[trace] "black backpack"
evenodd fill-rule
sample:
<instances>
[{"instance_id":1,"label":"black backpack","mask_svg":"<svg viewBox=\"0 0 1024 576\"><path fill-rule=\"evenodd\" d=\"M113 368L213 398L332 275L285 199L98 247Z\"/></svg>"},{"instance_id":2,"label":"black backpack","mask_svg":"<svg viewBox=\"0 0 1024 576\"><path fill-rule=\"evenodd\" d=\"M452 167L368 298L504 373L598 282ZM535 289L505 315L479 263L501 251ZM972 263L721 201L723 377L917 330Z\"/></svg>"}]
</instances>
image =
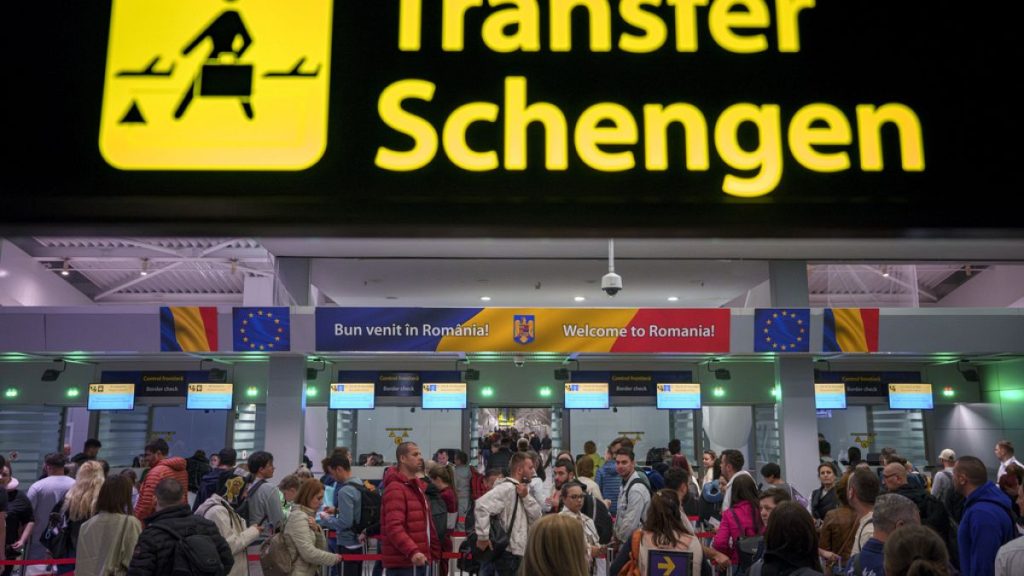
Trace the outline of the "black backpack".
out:
<instances>
[{"instance_id":1,"label":"black backpack","mask_svg":"<svg viewBox=\"0 0 1024 576\"><path fill-rule=\"evenodd\" d=\"M176 541L175 547L172 557L171 576L221 576L226 573L216 546L212 538L207 535L193 533L187 536L182 536L169 528L159 524L150 524L151 528L160 530L172 536Z\"/></svg>"},{"instance_id":2,"label":"black backpack","mask_svg":"<svg viewBox=\"0 0 1024 576\"><path fill-rule=\"evenodd\" d=\"M348 484L354 487L359 491L360 497L360 511L359 520L353 523L352 528L353 533L357 535L362 533L368 529L375 526L379 526L381 518L382 497L379 490L370 490L364 484L356 482L349 482Z\"/></svg>"},{"instance_id":3,"label":"black backpack","mask_svg":"<svg viewBox=\"0 0 1024 576\"><path fill-rule=\"evenodd\" d=\"M733 507L728 510L732 516L737 526L741 531L740 537L736 540L735 545L739 558L739 564L737 567L737 573L743 574L747 573L763 552L764 546L764 537L759 535L746 536L739 519ZM752 513L755 515L755 529L760 522L757 511Z\"/></svg>"},{"instance_id":4,"label":"black backpack","mask_svg":"<svg viewBox=\"0 0 1024 576\"><path fill-rule=\"evenodd\" d=\"M600 544L605 545L611 542L614 532L612 519L607 507L604 502L596 499L591 494L586 494L581 512L593 520L598 533Z\"/></svg>"},{"instance_id":5,"label":"black backpack","mask_svg":"<svg viewBox=\"0 0 1024 576\"><path fill-rule=\"evenodd\" d=\"M254 522L254 519L250 518L250 501L260 487L266 482L262 479L252 484L248 491L238 497L237 501L234 504L234 510L244 521L251 524L256 523L260 523L265 519L258 519L258 522Z\"/></svg>"}]
</instances>

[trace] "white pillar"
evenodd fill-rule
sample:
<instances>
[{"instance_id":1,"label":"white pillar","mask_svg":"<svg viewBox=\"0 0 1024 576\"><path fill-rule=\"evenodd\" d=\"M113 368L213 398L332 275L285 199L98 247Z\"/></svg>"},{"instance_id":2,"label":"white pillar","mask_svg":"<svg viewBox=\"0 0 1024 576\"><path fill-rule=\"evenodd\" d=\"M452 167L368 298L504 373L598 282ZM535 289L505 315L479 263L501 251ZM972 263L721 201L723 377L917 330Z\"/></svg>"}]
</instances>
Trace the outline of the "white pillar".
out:
<instances>
[{"instance_id":1,"label":"white pillar","mask_svg":"<svg viewBox=\"0 0 1024 576\"><path fill-rule=\"evenodd\" d=\"M781 467L786 480L799 488L803 494L809 495L818 485L816 468L819 462L817 438L817 423L814 394L813 358L797 356L791 357L781 354L776 357L775 366L776 384L781 388L781 404L779 416L782 457ZM803 261L771 261L769 265L769 279L772 307L805 308L809 306L809 295L807 279L807 264Z\"/></svg>"},{"instance_id":2,"label":"white pillar","mask_svg":"<svg viewBox=\"0 0 1024 576\"><path fill-rule=\"evenodd\" d=\"M294 471L300 465L304 440L305 400L305 376L306 364L305 357L301 355L273 355L269 362L269 372L266 407L265 450L273 454L277 471L275 475L277 481Z\"/></svg>"}]
</instances>

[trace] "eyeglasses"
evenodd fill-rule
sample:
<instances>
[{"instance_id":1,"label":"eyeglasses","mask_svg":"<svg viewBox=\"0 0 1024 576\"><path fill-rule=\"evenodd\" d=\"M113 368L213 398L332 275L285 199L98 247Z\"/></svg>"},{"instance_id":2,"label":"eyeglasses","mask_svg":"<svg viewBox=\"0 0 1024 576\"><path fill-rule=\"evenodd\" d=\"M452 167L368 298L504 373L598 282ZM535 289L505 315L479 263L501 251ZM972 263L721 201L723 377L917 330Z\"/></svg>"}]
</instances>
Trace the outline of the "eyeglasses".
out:
<instances>
[{"instance_id":1,"label":"eyeglasses","mask_svg":"<svg viewBox=\"0 0 1024 576\"><path fill-rule=\"evenodd\" d=\"M565 498L575 500L580 500L584 499L584 495L580 494L578 495L570 495Z\"/></svg>"}]
</instances>

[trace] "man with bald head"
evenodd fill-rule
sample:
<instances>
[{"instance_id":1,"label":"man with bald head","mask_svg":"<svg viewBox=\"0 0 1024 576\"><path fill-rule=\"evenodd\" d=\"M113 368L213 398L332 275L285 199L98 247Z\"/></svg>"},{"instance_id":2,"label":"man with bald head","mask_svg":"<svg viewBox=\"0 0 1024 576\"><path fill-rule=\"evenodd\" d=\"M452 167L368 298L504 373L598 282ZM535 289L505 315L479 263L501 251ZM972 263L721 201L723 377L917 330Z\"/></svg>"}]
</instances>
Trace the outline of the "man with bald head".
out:
<instances>
[{"instance_id":1,"label":"man with bald head","mask_svg":"<svg viewBox=\"0 0 1024 576\"><path fill-rule=\"evenodd\" d=\"M883 473L883 480L888 494L896 494L907 498L917 506L920 517L921 524L934 530L947 545L947 549L954 564L957 562L958 554L955 535L951 534L949 514L942 503L923 488L911 485L907 478L908 474L905 466L899 462L893 462L885 466Z\"/></svg>"},{"instance_id":2,"label":"man with bald head","mask_svg":"<svg viewBox=\"0 0 1024 576\"><path fill-rule=\"evenodd\" d=\"M954 485L956 490L965 497L964 515L960 524L958 534L961 573L967 576L992 576L995 571L995 561L999 548L1016 536L1012 515L1011 500L989 479L984 463L976 457L963 456L956 463L954 469Z\"/></svg>"}]
</instances>

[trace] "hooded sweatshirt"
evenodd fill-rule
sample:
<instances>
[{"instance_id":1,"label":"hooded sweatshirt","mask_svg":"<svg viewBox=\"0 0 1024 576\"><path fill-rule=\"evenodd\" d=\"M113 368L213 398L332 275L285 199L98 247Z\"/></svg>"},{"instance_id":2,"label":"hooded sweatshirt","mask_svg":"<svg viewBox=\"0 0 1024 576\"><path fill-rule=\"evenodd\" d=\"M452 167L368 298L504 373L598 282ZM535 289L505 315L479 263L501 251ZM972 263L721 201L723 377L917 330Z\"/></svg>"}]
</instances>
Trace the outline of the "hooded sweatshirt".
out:
<instances>
[{"instance_id":1,"label":"hooded sweatshirt","mask_svg":"<svg viewBox=\"0 0 1024 576\"><path fill-rule=\"evenodd\" d=\"M249 573L246 555L247 547L259 537L260 533L258 527L246 527L246 521L236 514L227 501L221 496L214 494L198 506L195 515L205 518L213 522L231 550L235 563L227 576L244 576Z\"/></svg>"},{"instance_id":2,"label":"hooded sweatshirt","mask_svg":"<svg viewBox=\"0 0 1024 576\"><path fill-rule=\"evenodd\" d=\"M166 478L174 478L186 489L188 485L188 478L185 459L180 457L165 458L156 464L146 475L139 492L139 497L134 511L136 518L143 522L154 513L156 504L155 497L155 490L160 481ZM187 504L187 491L183 490L182 504Z\"/></svg>"},{"instance_id":3,"label":"hooded sweatshirt","mask_svg":"<svg viewBox=\"0 0 1024 576\"><path fill-rule=\"evenodd\" d=\"M960 558L960 569L963 576L990 576L994 574L995 559L1000 547L1016 536L1011 515L1011 501L993 482L989 481L975 490L965 501L965 511L959 527L958 537Z\"/></svg>"}]
</instances>

